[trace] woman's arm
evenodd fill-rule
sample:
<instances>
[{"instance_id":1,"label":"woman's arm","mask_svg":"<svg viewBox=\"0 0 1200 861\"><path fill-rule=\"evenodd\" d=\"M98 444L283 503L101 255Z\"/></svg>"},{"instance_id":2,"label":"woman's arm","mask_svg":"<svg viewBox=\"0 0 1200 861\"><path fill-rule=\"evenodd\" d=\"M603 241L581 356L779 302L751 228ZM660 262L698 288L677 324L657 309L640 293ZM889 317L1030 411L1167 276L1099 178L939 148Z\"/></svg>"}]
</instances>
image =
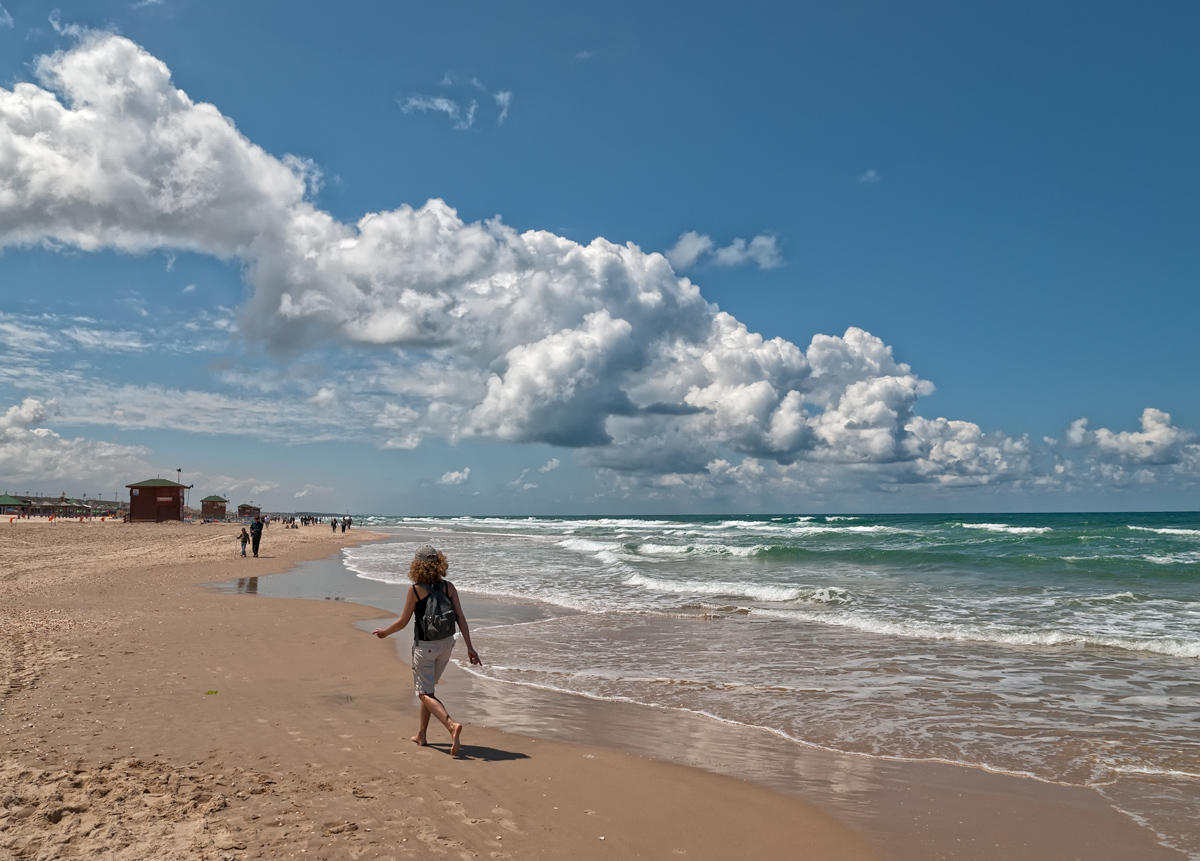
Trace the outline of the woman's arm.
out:
<instances>
[{"instance_id":1,"label":"woman's arm","mask_svg":"<svg viewBox=\"0 0 1200 861\"><path fill-rule=\"evenodd\" d=\"M468 623L462 610L457 591L453 584L449 584L448 593L457 616L457 624L468 649L468 656L471 664L476 665L482 665L482 661L472 646L469 632Z\"/></svg>"},{"instance_id":2,"label":"woman's arm","mask_svg":"<svg viewBox=\"0 0 1200 861\"><path fill-rule=\"evenodd\" d=\"M405 628L409 622L414 612L417 599L415 587L408 589L406 602L401 615L394 623L386 628L374 629L373 634L382 639Z\"/></svg>"}]
</instances>

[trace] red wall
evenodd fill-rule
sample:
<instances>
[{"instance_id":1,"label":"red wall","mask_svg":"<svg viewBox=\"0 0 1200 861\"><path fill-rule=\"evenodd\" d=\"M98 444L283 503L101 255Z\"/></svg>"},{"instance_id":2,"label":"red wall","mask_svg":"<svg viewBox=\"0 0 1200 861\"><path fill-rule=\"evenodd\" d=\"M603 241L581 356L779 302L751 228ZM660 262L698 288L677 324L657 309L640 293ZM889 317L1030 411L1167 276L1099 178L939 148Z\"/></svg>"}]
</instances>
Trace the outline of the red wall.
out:
<instances>
[{"instance_id":1,"label":"red wall","mask_svg":"<svg viewBox=\"0 0 1200 861\"><path fill-rule=\"evenodd\" d=\"M142 521L157 522L182 519L183 488L163 487L130 487L130 521Z\"/></svg>"}]
</instances>

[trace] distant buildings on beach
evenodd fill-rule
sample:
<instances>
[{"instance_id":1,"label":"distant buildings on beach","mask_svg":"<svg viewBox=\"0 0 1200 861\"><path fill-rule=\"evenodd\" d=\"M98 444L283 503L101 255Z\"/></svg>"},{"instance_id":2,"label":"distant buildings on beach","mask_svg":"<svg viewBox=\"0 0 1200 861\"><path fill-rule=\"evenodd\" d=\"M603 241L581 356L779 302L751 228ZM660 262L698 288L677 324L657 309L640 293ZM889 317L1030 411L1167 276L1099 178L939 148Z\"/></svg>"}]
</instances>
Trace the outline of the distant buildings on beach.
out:
<instances>
[{"instance_id":1,"label":"distant buildings on beach","mask_svg":"<svg viewBox=\"0 0 1200 861\"><path fill-rule=\"evenodd\" d=\"M244 503L237 506L237 516L241 519L253 518L261 515L261 508L251 503Z\"/></svg>"},{"instance_id":2,"label":"distant buildings on beach","mask_svg":"<svg viewBox=\"0 0 1200 861\"><path fill-rule=\"evenodd\" d=\"M125 506L117 500L110 501L94 499L90 500L70 498L63 494L57 497L25 494L15 496L5 493L0 496L0 514L9 517L66 517L119 516Z\"/></svg>"},{"instance_id":3,"label":"distant buildings on beach","mask_svg":"<svg viewBox=\"0 0 1200 861\"><path fill-rule=\"evenodd\" d=\"M211 495L201 500L201 515L204 519L223 520L227 517L227 508L228 500L218 495Z\"/></svg>"},{"instance_id":4,"label":"distant buildings on beach","mask_svg":"<svg viewBox=\"0 0 1200 861\"><path fill-rule=\"evenodd\" d=\"M129 517L130 522L160 522L184 519L185 491L192 486L160 478L155 478L127 485L130 490Z\"/></svg>"},{"instance_id":5,"label":"distant buildings on beach","mask_svg":"<svg viewBox=\"0 0 1200 861\"><path fill-rule=\"evenodd\" d=\"M117 499L105 500L97 498L70 498L64 493L56 497L37 494L0 494L0 514L11 519L38 518L118 518L132 522L162 522L191 520L222 521L235 519L228 511L229 500L219 495L211 495L200 500L200 510L188 507L186 494L193 486L163 478L153 478L125 485L129 492L128 501ZM261 506L248 502L236 505L236 519L248 520L263 514ZM323 522L332 515L306 512L293 514L309 520Z\"/></svg>"}]
</instances>

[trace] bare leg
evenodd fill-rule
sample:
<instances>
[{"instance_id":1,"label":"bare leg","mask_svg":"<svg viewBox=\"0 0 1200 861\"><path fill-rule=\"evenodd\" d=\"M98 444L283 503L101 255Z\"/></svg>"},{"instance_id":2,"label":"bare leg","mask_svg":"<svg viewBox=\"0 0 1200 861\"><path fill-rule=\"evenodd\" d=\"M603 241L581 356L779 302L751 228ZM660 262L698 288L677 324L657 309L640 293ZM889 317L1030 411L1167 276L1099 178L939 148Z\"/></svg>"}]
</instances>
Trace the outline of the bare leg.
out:
<instances>
[{"instance_id":1,"label":"bare leg","mask_svg":"<svg viewBox=\"0 0 1200 861\"><path fill-rule=\"evenodd\" d=\"M420 699L424 708L444 726L451 735L452 741L451 754L456 757L461 750L460 739L463 727L460 723L454 722L448 714L444 706L436 697L428 695L421 695Z\"/></svg>"},{"instance_id":2,"label":"bare leg","mask_svg":"<svg viewBox=\"0 0 1200 861\"><path fill-rule=\"evenodd\" d=\"M427 745L427 732L430 716L430 712L424 701L424 697L421 698L420 714L419 731L417 735L413 736L411 740L418 745L423 746Z\"/></svg>"}]
</instances>

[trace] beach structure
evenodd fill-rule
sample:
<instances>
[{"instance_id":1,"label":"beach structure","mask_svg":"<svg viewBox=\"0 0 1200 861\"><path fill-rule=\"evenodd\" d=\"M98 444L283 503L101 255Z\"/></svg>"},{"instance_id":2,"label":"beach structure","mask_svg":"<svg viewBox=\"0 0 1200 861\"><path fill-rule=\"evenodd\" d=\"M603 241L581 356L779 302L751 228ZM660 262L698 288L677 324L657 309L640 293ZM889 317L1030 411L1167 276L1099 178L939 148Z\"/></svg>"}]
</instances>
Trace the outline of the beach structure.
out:
<instances>
[{"instance_id":1,"label":"beach structure","mask_svg":"<svg viewBox=\"0 0 1200 861\"><path fill-rule=\"evenodd\" d=\"M39 495L24 495L17 497L5 493L0 498L0 513L10 516L35 517L89 517L96 513L93 504L79 499L69 498L63 494L58 497L50 497Z\"/></svg>"},{"instance_id":2,"label":"beach structure","mask_svg":"<svg viewBox=\"0 0 1200 861\"><path fill-rule=\"evenodd\" d=\"M164 479L156 478L128 485L130 492L129 518L131 522L159 522L183 519L184 493L191 486Z\"/></svg>"},{"instance_id":3,"label":"beach structure","mask_svg":"<svg viewBox=\"0 0 1200 861\"><path fill-rule=\"evenodd\" d=\"M211 495L201 500L201 517L205 519L224 520L227 514L227 508L228 500L217 495Z\"/></svg>"},{"instance_id":4,"label":"beach structure","mask_svg":"<svg viewBox=\"0 0 1200 861\"><path fill-rule=\"evenodd\" d=\"M237 506L237 514L238 518L253 518L261 515L261 507L248 503L244 503Z\"/></svg>"}]
</instances>

